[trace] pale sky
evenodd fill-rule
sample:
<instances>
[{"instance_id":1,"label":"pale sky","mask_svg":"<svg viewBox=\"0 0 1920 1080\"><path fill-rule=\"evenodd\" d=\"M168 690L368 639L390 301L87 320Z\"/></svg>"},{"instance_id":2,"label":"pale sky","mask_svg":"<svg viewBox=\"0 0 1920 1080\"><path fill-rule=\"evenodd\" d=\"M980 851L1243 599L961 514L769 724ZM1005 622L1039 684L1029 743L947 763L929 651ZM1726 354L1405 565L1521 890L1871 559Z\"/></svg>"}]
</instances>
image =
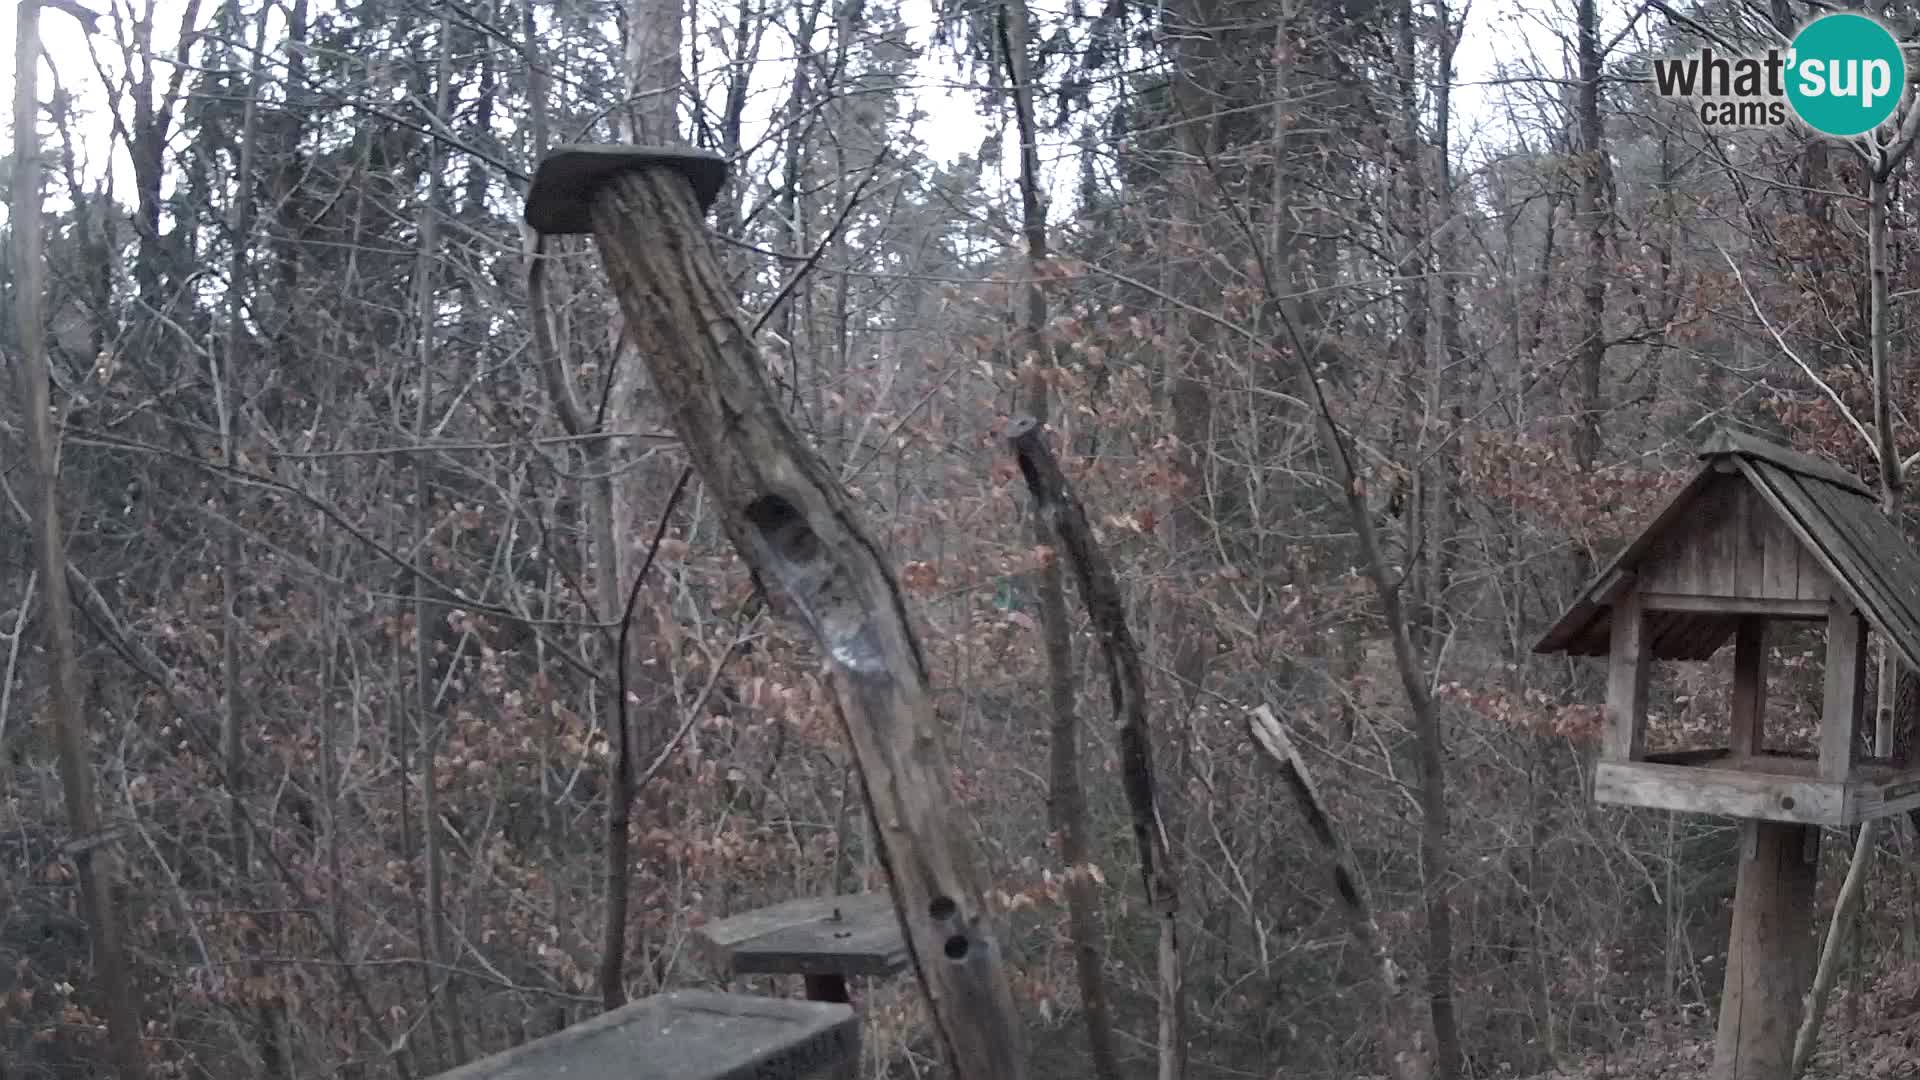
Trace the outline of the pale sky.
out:
<instances>
[{"instance_id":1,"label":"pale sky","mask_svg":"<svg viewBox=\"0 0 1920 1080\"><path fill-rule=\"evenodd\" d=\"M1498 88L1485 85L1502 62L1514 63L1532 54L1547 73L1560 74L1564 46L1552 27L1567 25L1571 0L1480 0L1468 10L1468 23L1457 53L1455 147L1471 161L1479 156L1472 145L1472 131L1494 118L1489 104L1497 100ZM989 128L975 108L975 95L950 88L962 78L937 50L928 49L919 66L924 88L919 96L919 106L929 117L916 128L932 155L944 161L976 151ZM46 53L59 65L61 80L94 115L86 134L89 175L97 176L108 141L104 91L87 53L87 43L75 19L48 9L41 14L41 32ZM928 43L934 23L932 0L902 0L901 16L916 44ZM172 47L181 0L160 0L155 29L155 49L164 56ZM12 58L16 19L0 17L0 38L6 57ZM43 63L40 80L40 99L46 100L53 86ZM107 39L96 42L100 55L111 64L116 51ZM128 175L124 152L113 152L117 177ZM1009 145L1001 157L1010 167L1017 159L1017 147ZM12 65L9 58L5 78L11 103ZM209 17L213 2L203 3L202 19ZM103 7L105 0L81 0L91 6ZM122 179L115 190L125 193L129 185Z\"/></svg>"}]
</instances>

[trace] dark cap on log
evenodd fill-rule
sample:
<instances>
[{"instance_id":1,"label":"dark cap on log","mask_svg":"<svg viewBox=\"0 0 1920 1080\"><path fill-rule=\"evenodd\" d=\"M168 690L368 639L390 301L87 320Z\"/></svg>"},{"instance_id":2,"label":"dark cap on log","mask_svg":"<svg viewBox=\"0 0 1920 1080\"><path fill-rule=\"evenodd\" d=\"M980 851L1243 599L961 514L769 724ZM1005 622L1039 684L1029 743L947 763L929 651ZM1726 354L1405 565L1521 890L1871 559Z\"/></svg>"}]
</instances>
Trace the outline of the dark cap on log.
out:
<instances>
[{"instance_id":1,"label":"dark cap on log","mask_svg":"<svg viewBox=\"0 0 1920 1080\"><path fill-rule=\"evenodd\" d=\"M689 148L575 145L559 147L544 155L536 169L526 201L524 216L528 224L543 234L576 234L592 232L590 205L597 190L612 177L628 171L658 167L678 172L690 182L702 212L711 208L728 176L727 160L714 152Z\"/></svg>"}]
</instances>

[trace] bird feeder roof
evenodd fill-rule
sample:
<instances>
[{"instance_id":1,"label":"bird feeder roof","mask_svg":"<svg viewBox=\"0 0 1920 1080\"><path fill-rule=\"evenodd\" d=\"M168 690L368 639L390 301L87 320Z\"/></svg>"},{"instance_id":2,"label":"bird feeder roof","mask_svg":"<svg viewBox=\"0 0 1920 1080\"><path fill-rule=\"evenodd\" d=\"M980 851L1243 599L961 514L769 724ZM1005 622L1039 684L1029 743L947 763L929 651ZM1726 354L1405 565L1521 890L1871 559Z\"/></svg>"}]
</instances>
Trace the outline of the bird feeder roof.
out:
<instances>
[{"instance_id":1,"label":"bird feeder roof","mask_svg":"<svg viewBox=\"0 0 1920 1080\"><path fill-rule=\"evenodd\" d=\"M1910 665L1920 669L1920 558L1892 521L1882 514L1871 487L1838 466L1747 434L1720 429L1698 451L1703 466L1653 520L1590 584L1534 647L1535 653L1601 656L1609 654L1613 606L1622 596L1641 586L1640 573L1658 563L1711 556L1719 573L1706 576L1722 584L1693 591L1703 610L1651 612L1652 653L1655 659L1704 660L1720 649L1744 615L1773 613L1754 584L1780 562L1780 553L1757 539L1766 533L1780 538L1807 568L1802 580L1824 575L1821 590L1851 603ZM1728 518L1715 510L1731 505L1743 508L1746 518ZM1710 553L1688 550L1716 546Z\"/></svg>"}]
</instances>

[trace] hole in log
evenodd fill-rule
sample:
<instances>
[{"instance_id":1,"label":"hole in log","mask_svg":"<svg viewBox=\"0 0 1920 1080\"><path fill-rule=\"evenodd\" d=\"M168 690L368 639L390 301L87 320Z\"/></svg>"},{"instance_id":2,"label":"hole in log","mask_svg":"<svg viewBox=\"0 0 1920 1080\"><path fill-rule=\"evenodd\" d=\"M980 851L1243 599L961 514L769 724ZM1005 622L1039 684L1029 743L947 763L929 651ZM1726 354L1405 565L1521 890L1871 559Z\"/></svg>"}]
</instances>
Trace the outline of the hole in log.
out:
<instances>
[{"instance_id":1,"label":"hole in log","mask_svg":"<svg viewBox=\"0 0 1920 1080\"><path fill-rule=\"evenodd\" d=\"M962 960L967 954L970 947L968 940L964 935L956 934L948 938L944 945L945 956L953 960Z\"/></svg>"},{"instance_id":2,"label":"hole in log","mask_svg":"<svg viewBox=\"0 0 1920 1080\"><path fill-rule=\"evenodd\" d=\"M932 919L942 921L952 918L957 909L957 905L951 898L944 896L937 896L929 903L929 915Z\"/></svg>"},{"instance_id":3,"label":"hole in log","mask_svg":"<svg viewBox=\"0 0 1920 1080\"><path fill-rule=\"evenodd\" d=\"M1791 810L1795 808L1796 804L1794 797L1790 796L1782 796L1780 799L1780 804L1783 810Z\"/></svg>"},{"instance_id":4,"label":"hole in log","mask_svg":"<svg viewBox=\"0 0 1920 1080\"><path fill-rule=\"evenodd\" d=\"M755 531L770 572L792 600L836 663L854 672L873 674L885 672L885 663L867 613L848 575L807 521L802 511L786 498L771 494L754 499L745 509L745 517Z\"/></svg>"}]
</instances>

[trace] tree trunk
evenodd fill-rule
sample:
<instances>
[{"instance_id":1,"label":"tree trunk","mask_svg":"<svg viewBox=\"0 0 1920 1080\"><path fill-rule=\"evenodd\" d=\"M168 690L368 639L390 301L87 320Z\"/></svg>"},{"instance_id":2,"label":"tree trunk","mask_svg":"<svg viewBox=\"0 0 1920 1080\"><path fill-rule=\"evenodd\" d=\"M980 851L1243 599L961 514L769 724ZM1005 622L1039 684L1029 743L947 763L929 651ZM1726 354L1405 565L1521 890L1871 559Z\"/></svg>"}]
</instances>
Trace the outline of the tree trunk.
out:
<instances>
[{"instance_id":1,"label":"tree trunk","mask_svg":"<svg viewBox=\"0 0 1920 1080\"><path fill-rule=\"evenodd\" d=\"M58 462L51 411L50 377L43 323L46 273L41 200L42 168L38 135L39 2L23 0L17 10L11 229L15 257L14 282L20 357L19 374L32 490L32 523L38 579L43 589L43 634L52 672L51 695L62 786L71 835L66 848L74 862L92 947L95 981L108 1025L112 1056L121 1080L143 1080L146 1074L138 995L125 953L116 905L113 838L101 834L67 583L63 534L59 513Z\"/></svg>"},{"instance_id":2,"label":"tree trunk","mask_svg":"<svg viewBox=\"0 0 1920 1080\"><path fill-rule=\"evenodd\" d=\"M1120 587L1106 559L1095 542L1084 511L1048 446L1046 429L1030 418L1023 418L1011 428L1008 439L1055 548L1071 569L1106 659L1113 712L1120 734L1120 769L1141 869L1143 889L1159 925L1158 971L1160 1008L1159 1080L1175 1080L1186 1068L1185 1003L1178 938L1179 876L1175 852L1158 805L1150 734L1147 723L1144 666L1128 625Z\"/></svg>"},{"instance_id":3,"label":"tree trunk","mask_svg":"<svg viewBox=\"0 0 1920 1080\"><path fill-rule=\"evenodd\" d=\"M1097 915L1098 897L1090 874L1089 827L1079 754L1080 733L1075 705L1070 634L1061 568L1057 557L1045 561L1037 572L1041 631L1047 665L1050 753L1049 812L1065 871L1068 929L1086 1027L1091 1068L1098 1080L1119 1080L1120 1071L1104 980ZM1046 212L1042 199L1029 53L1030 23L1025 0L1003 0L998 16L1020 141L1020 186L1029 278L1022 338L1024 347L1016 352L1016 371L1026 372L1023 408L1042 425L1049 414L1051 347L1046 337L1046 298L1041 284L1048 255ZM1054 541L1046 522L1035 516L1035 542L1045 545Z\"/></svg>"},{"instance_id":4,"label":"tree trunk","mask_svg":"<svg viewBox=\"0 0 1920 1080\"><path fill-rule=\"evenodd\" d=\"M419 765L422 786L421 823L426 883L426 958L441 973L439 1004L451 1060L442 1064L452 1068L468 1060L457 978L452 973L453 958L448 939L437 769L437 756L442 732L436 667L454 664L459 647L457 641L441 666L434 663L433 644L443 636L428 627L448 614L448 609L428 602L428 582L416 575L413 582L415 696L414 714L422 734ZM438 252L442 154L438 140L429 140L428 186L419 217L415 307L419 376L414 436L422 448L431 440L430 419L438 354L436 337ZM424 450L414 455L414 529L423 557L430 565L431 537L434 531L429 456ZM439 55L433 91L434 117L444 125L451 87L452 27L450 17L443 17L439 30Z\"/></svg>"},{"instance_id":5,"label":"tree trunk","mask_svg":"<svg viewBox=\"0 0 1920 1080\"><path fill-rule=\"evenodd\" d=\"M706 238L691 185L674 167L655 162L609 179L592 200L591 219L604 262L641 356L733 545L763 580L786 591L833 668L832 686L857 758L895 903L944 1053L959 1076L1021 1080L1026 1058L997 932L983 901L984 870L966 829L954 827L948 761L929 691L922 654L894 579L844 488L799 436L774 397L765 366Z\"/></svg>"}]
</instances>

